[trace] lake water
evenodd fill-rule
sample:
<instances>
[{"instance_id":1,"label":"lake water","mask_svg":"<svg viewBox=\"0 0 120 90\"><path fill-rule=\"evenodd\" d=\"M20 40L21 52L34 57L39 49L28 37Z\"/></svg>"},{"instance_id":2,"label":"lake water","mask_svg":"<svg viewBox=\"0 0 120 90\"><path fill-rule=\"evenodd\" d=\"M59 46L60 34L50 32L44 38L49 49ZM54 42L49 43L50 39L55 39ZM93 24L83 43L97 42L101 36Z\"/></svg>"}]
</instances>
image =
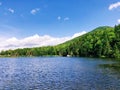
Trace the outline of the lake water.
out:
<instances>
[{"instance_id":1,"label":"lake water","mask_svg":"<svg viewBox=\"0 0 120 90\"><path fill-rule=\"evenodd\" d=\"M120 90L120 70L119 68L117 69L109 67L104 67L104 65L109 65L115 63L120 63L116 61L97 59L89 58L85 58L65 57L33 57L31 58L27 57L23 57L21 58L0 58L0 90Z\"/></svg>"}]
</instances>

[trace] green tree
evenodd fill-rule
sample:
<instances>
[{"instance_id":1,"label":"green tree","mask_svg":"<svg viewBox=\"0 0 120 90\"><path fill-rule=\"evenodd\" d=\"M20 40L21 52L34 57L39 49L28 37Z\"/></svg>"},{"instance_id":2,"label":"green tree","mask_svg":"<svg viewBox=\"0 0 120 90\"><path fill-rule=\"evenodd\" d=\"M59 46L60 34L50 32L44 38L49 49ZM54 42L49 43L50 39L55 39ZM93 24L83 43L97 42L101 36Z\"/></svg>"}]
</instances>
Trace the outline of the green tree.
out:
<instances>
[{"instance_id":1,"label":"green tree","mask_svg":"<svg viewBox=\"0 0 120 90\"><path fill-rule=\"evenodd\" d=\"M114 48L113 57L116 58L120 58L120 52L116 44L115 43Z\"/></svg>"}]
</instances>

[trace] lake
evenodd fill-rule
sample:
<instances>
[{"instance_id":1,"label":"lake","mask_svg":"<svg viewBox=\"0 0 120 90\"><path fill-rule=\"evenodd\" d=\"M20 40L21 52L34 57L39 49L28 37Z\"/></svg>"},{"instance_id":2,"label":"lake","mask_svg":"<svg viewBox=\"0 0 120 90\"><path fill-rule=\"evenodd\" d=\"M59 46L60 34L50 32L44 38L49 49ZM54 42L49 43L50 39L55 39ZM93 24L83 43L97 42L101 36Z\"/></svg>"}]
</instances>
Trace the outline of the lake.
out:
<instances>
[{"instance_id":1,"label":"lake","mask_svg":"<svg viewBox=\"0 0 120 90\"><path fill-rule=\"evenodd\" d=\"M112 68L112 66L110 65L115 64L120 62L113 60L107 60L92 58L87 58L67 57L20 57L18 58L0 58L0 90L120 90L120 69L118 68Z\"/></svg>"}]
</instances>

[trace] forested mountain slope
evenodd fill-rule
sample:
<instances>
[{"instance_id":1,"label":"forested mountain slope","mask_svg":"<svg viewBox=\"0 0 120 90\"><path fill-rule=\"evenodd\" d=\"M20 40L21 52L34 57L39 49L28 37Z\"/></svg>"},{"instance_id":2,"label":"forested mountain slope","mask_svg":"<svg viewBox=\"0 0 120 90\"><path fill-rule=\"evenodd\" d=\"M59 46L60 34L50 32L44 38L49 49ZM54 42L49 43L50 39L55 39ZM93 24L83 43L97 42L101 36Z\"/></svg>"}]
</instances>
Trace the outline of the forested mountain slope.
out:
<instances>
[{"instance_id":1,"label":"forested mountain slope","mask_svg":"<svg viewBox=\"0 0 120 90\"><path fill-rule=\"evenodd\" d=\"M37 56L52 55L56 55L65 56L69 55L73 56L90 57L103 57L116 58L120 58L120 25L118 25L114 27L115 28L107 26L99 27L88 33L73 39L62 44L55 46L40 47L32 48L19 49L13 50L3 51L0 53L2 57L3 56Z\"/></svg>"}]
</instances>

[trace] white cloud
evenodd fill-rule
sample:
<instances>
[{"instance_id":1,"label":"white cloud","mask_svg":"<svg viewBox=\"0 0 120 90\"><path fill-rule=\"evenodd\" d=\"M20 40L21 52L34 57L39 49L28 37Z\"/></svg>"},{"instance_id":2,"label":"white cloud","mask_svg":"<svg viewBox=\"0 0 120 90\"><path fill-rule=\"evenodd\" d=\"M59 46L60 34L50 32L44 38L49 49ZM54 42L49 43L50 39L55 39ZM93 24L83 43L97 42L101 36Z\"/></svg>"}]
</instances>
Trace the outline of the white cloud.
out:
<instances>
[{"instance_id":1,"label":"white cloud","mask_svg":"<svg viewBox=\"0 0 120 90\"><path fill-rule=\"evenodd\" d=\"M2 4L2 2L0 2L0 7Z\"/></svg>"},{"instance_id":2,"label":"white cloud","mask_svg":"<svg viewBox=\"0 0 120 90\"><path fill-rule=\"evenodd\" d=\"M57 18L58 20L67 21L71 19L68 17L66 17L62 19L62 18L63 17L59 16Z\"/></svg>"},{"instance_id":3,"label":"white cloud","mask_svg":"<svg viewBox=\"0 0 120 90\"><path fill-rule=\"evenodd\" d=\"M68 21L70 18L69 17L65 17L64 20L64 21Z\"/></svg>"},{"instance_id":4,"label":"white cloud","mask_svg":"<svg viewBox=\"0 0 120 90\"><path fill-rule=\"evenodd\" d=\"M87 33L85 32L87 31L83 31L79 33L75 33L72 37L73 38L80 36Z\"/></svg>"},{"instance_id":5,"label":"white cloud","mask_svg":"<svg viewBox=\"0 0 120 90\"><path fill-rule=\"evenodd\" d=\"M60 20L61 20L61 16L58 16L57 19Z\"/></svg>"},{"instance_id":6,"label":"white cloud","mask_svg":"<svg viewBox=\"0 0 120 90\"><path fill-rule=\"evenodd\" d=\"M8 39L0 37L3 39L0 39L1 44L0 45L0 51L3 50L13 49L22 48L29 48L33 47L46 46L51 46L66 42L67 41L72 39L78 36L82 35L86 33L84 30L83 32L77 33L70 37L71 36L67 37L64 37L60 38L52 37L48 35L41 36L37 35L37 34L32 36L21 39L17 39L16 37L8 38Z\"/></svg>"},{"instance_id":7,"label":"white cloud","mask_svg":"<svg viewBox=\"0 0 120 90\"><path fill-rule=\"evenodd\" d=\"M120 19L118 19L117 22L120 23Z\"/></svg>"},{"instance_id":8,"label":"white cloud","mask_svg":"<svg viewBox=\"0 0 120 90\"><path fill-rule=\"evenodd\" d=\"M120 2L116 2L118 3L114 3L110 5L108 9L111 10L115 8L116 8L120 7Z\"/></svg>"},{"instance_id":9,"label":"white cloud","mask_svg":"<svg viewBox=\"0 0 120 90\"><path fill-rule=\"evenodd\" d=\"M14 12L15 11L11 8L10 8L7 10L13 14Z\"/></svg>"},{"instance_id":10,"label":"white cloud","mask_svg":"<svg viewBox=\"0 0 120 90\"><path fill-rule=\"evenodd\" d=\"M32 9L30 13L34 15L41 9L38 8L34 8L36 9Z\"/></svg>"}]
</instances>

